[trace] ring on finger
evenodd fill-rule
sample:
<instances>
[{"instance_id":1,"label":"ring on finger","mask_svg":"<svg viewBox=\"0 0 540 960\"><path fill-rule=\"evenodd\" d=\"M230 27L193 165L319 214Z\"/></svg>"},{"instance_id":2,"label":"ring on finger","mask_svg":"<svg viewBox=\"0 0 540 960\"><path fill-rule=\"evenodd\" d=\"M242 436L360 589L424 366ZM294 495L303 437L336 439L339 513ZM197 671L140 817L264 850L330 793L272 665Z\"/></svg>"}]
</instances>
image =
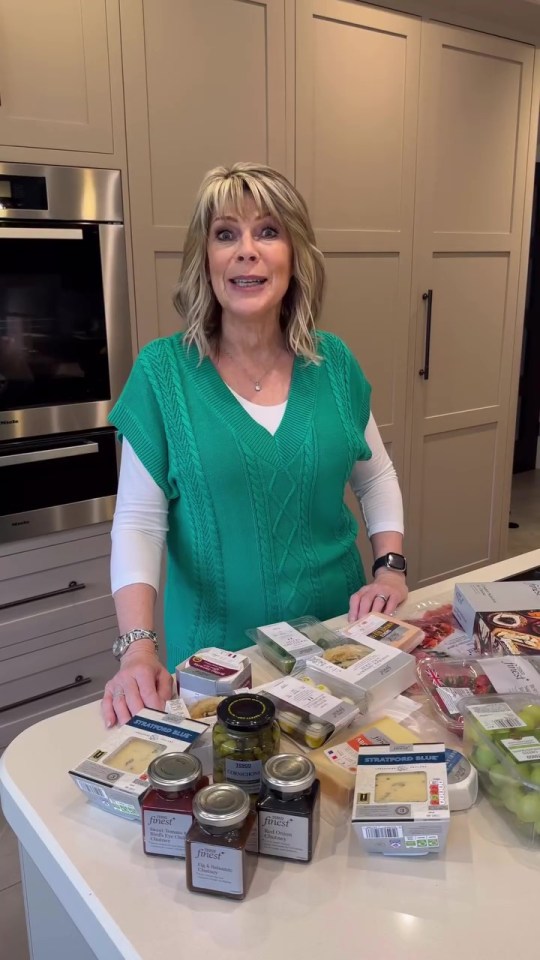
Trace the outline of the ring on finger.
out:
<instances>
[{"instance_id":1,"label":"ring on finger","mask_svg":"<svg viewBox=\"0 0 540 960\"><path fill-rule=\"evenodd\" d=\"M375 599L380 599L386 604L389 598L386 596L381 594L377 594L376 596L375 594Z\"/></svg>"},{"instance_id":2,"label":"ring on finger","mask_svg":"<svg viewBox=\"0 0 540 960\"><path fill-rule=\"evenodd\" d=\"M121 698L125 698L125 694L123 690L119 689L115 689L117 690L114 690L112 695L113 699Z\"/></svg>"}]
</instances>

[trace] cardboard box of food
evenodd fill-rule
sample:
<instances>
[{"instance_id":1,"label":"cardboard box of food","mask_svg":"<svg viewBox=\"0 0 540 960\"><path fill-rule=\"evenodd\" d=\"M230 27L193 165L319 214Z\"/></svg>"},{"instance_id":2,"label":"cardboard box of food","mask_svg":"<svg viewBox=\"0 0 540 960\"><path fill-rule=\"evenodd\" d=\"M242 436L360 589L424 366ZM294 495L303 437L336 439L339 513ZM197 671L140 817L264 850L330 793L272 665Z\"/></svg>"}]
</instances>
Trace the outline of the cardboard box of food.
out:
<instances>
[{"instance_id":1,"label":"cardboard box of food","mask_svg":"<svg viewBox=\"0 0 540 960\"><path fill-rule=\"evenodd\" d=\"M87 756L69 772L74 782L91 803L126 819L140 819L139 799L149 787L147 769L152 759L165 752L183 752L189 749L207 729L207 724L182 717L177 717L154 710L145 708L123 725L111 730L99 747Z\"/></svg>"},{"instance_id":2,"label":"cardboard box of food","mask_svg":"<svg viewBox=\"0 0 540 960\"><path fill-rule=\"evenodd\" d=\"M446 842L450 820L445 746L441 743L419 743L413 744L359 746L352 820L353 827L366 852L397 856L415 856L442 852Z\"/></svg>"},{"instance_id":3,"label":"cardboard box of food","mask_svg":"<svg viewBox=\"0 0 540 960\"><path fill-rule=\"evenodd\" d=\"M467 634L474 638L476 648L480 654L502 655L531 655L540 654L540 581L517 581L511 582L477 583L457 583L454 590L454 615Z\"/></svg>"}]
</instances>

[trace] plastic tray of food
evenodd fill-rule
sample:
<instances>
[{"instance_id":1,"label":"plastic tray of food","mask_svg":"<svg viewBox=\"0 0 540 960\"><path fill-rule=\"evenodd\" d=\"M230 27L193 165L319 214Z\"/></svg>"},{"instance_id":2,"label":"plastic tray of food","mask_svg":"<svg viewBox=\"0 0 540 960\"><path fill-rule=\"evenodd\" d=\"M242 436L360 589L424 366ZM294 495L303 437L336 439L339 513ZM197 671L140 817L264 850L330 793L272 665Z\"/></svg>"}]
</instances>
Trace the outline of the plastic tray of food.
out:
<instances>
[{"instance_id":1,"label":"plastic tray of food","mask_svg":"<svg viewBox=\"0 0 540 960\"><path fill-rule=\"evenodd\" d=\"M464 748L471 762L477 769L482 787L492 803L510 823L515 832L525 842L536 845L540 839L540 696L524 693L515 693L464 698L461 702L464 720Z\"/></svg>"},{"instance_id":2,"label":"plastic tray of food","mask_svg":"<svg viewBox=\"0 0 540 960\"><path fill-rule=\"evenodd\" d=\"M314 617L307 616L287 621L279 622L247 630L246 634L259 648L264 657L276 667L282 674L290 674L298 662L303 661L310 657L318 655L322 649L326 649L340 643L340 638Z\"/></svg>"},{"instance_id":3,"label":"plastic tray of food","mask_svg":"<svg viewBox=\"0 0 540 960\"><path fill-rule=\"evenodd\" d=\"M501 694L516 692L534 693L540 695L540 662L535 658L516 657L465 659L443 659L436 657L429 657L417 662L417 672L418 678L437 716L449 730L459 735L463 733L463 717L461 703L464 697L479 696L496 693Z\"/></svg>"},{"instance_id":4,"label":"plastic tray of food","mask_svg":"<svg viewBox=\"0 0 540 960\"><path fill-rule=\"evenodd\" d=\"M303 748L315 749L321 746L340 730L349 726L358 717L359 711L357 706L350 701L346 702L315 686L292 677L285 677L257 688L257 692L271 699L276 708L276 718L283 733Z\"/></svg>"},{"instance_id":5,"label":"plastic tray of food","mask_svg":"<svg viewBox=\"0 0 540 960\"><path fill-rule=\"evenodd\" d=\"M340 636L353 638L361 641L365 637L382 642L407 653L411 652L424 641L425 633L418 627L386 614L373 612L365 615L339 631Z\"/></svg>"}]
</instances>

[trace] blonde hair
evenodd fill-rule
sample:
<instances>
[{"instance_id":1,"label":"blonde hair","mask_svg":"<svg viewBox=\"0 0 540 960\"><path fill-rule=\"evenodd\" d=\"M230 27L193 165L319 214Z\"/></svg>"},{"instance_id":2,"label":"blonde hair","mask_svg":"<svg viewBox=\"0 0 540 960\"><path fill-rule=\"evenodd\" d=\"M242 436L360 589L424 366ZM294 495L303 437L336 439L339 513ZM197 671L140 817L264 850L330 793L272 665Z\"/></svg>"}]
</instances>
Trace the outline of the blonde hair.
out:
<instances>
[{"instance_id":1,"label":"blonde hair","mask_svg":"<svg viewBox=\"0 0 540 960\"><path fill-rule=\"evenodd\" d=\"M221 307L207 278L207 244L212 218L232 212L241 213L247 195L252 197L260 215L268 214L274 217L286 231L290 239L293 253L292 276L282 304L280 321L289 349L309 361L318 363L316 327L321 308L325 277L323 255L317 247L306 204L301 195L280 172L261 164L240 162L228 167L218 167L206 173L198 193L193 216L187 232L180 277L173 296L173 304L186 323L186 343L197 347L201 359L219 346L221 323Z\"/></svg>"}]
</instances>

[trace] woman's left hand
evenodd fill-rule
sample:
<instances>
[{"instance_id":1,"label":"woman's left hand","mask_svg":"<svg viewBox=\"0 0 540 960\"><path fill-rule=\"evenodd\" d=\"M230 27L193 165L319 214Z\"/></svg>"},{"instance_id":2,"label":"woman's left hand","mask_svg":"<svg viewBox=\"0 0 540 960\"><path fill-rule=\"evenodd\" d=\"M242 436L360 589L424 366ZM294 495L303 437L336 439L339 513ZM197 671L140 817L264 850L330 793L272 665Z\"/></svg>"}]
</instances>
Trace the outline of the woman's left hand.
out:
<instances>
[{"instance_id":1,"label":"woman's left hand","mask_svg":"<svg viewBox=\"0 0 540 960\"><path fill-rule=\"evenodd\" d=\"M373 582L363 587L351 596L348 617L349 623L370 612L384 612L390 615L394 614L398 606L404 602L409 594L404 574L384 569L377 572Z\"/></svg>"}]
</instances>

